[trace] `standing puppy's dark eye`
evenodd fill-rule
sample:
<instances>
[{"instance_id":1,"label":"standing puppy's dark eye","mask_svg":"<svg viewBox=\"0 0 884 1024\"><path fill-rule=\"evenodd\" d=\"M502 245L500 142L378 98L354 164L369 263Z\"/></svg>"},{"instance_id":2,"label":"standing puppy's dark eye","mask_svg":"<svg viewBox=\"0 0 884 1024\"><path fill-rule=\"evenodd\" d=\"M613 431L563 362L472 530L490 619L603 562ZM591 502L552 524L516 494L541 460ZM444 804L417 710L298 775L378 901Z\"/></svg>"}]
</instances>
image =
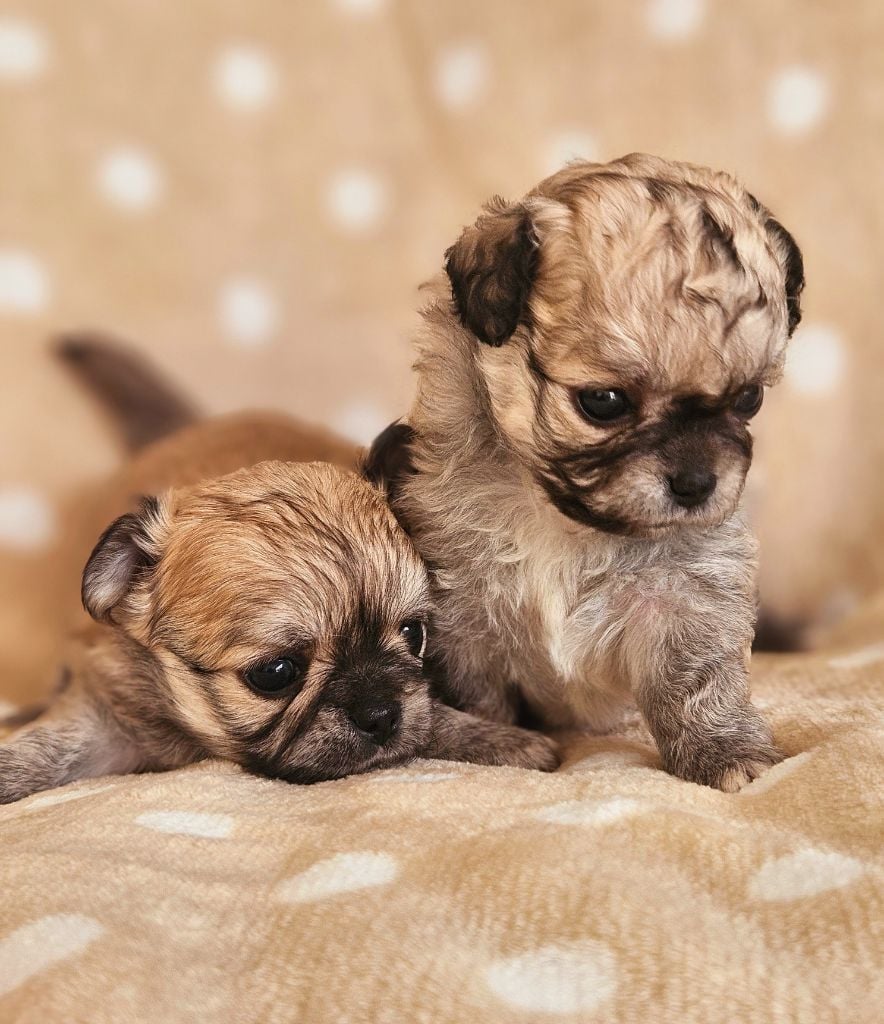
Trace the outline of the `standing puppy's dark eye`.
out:
<instances>
[{"instance_id":1,"label":"standing puppy's dark eye","mask_svg":"<svg viewBox=\"0 0 884 1024\"><path fill-rule=\"evenodd\" d=\"M764 389L759 385L752 385L743 389L734 400L732 406L734 412L743 417L750 417L755 415L761 407L764 395Z\"/></svg>"},{"instance_id":2,"label":"standing puppy's dark eye","mask_svg":"<svg viewBox=\"0 0 884 1024\"><path fill-rule=\"evenodd\" d=\"M402 623L400 630L400 634L405 641L410 653L416 658L423 659L426 648L426 629L423 623L419 620L409 620Z\"/></svg>"},{"instance_id":3,"label":"standing puppy's dark eye","mask_svg":"<svg viewBox=\"0 0 884 1024\"><path fill-rule=\"evenodd\" d=\"M586 388L577 392L576 397L579 408L585 417L591 421L607 423L618 419L625 415L630 409L630 403L625 393L617 389L597 388Z\"/></svg>"},{"instance_id":4,"label":"standing puppy's dark eye","mask_svg":"<svg viewBox=\"0 0 884 1024\"><path fill-rule=\"evenodd\" d=\"M257 694L275 696L290 692L296 685L302 682L307 669L307 661L285 657L276 659L260 665L255 666L245 672L244 677L250 688Z\"/></svg>"}]
</instances>

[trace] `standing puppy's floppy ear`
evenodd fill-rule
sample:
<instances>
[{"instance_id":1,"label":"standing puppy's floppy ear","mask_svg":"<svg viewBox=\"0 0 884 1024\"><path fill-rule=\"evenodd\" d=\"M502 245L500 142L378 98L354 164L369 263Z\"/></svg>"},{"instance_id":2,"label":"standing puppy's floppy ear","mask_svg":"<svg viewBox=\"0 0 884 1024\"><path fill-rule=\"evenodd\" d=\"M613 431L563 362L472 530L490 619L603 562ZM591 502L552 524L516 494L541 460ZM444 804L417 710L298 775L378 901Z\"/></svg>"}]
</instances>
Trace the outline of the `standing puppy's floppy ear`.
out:
<instances>
[{"instance_id":1,"label":"standing puppy's floppy ear","mask_svg":"<svg viewBox=\"0 0 884 1024\"><path fill-rule=\"evenodd\" d=\"M788 317L788 336L791 337L802 318L800 303L800 297L805 285L803 258L800 250L792 235L774 217L769 217L766 222L766 229L784 269L787 311Z\"/></svg>"},{"instance_id":2,"label":"standing puppy's floppy ear","mask_svg":"<svg viewBox=\"0 0 884 1024\"><path fill-rule=\"evenodd\" d=\"M486 211L473 226L465 229L459 240L446 252L445 269L450 280L457 312L463 324L483 343L499 348L527 318L528 300L538 263L538 244L529 210L521 204L509 205L499 198L486 205Z\"/></svg>"},{"instance_id":3,"label":"standing puppy's floppy ear","mask_svg":"<svg viewBox=\"0 0 884 1024\"><path fill-rule=\"evenodd\" d=\"M104 623L113 621L113 611L128 595L138 579L158 562L160 551L159 537L164 519L163 509L158 498L144 498L137 512L125 515L114 521L101 537L89 558L83 574L81 595L84 607L95 620Z\"/></svg>"},{"instance_id":4,"label":"standing puppy's floppy ear","mask_svg":"<svg viewBox=\"0 0 884 1024\"><path fill-rule=\"evenodd\" d=\"M800 297L805 285L804 268L802 254L793 236L770 212L753 194L747 193L750 205L761 220L776 255L783 269L785 281L785 293L788 321L788 336L791 337L802 318L800 303Z\"/></svg>"}]
</instances>

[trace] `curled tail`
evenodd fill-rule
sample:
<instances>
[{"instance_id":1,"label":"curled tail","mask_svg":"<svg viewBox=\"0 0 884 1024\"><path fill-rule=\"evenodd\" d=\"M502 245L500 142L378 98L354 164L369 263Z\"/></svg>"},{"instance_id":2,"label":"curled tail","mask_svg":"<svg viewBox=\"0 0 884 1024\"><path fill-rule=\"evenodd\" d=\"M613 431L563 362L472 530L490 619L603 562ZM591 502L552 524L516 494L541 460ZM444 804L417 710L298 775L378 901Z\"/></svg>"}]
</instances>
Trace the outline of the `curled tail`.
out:
<instances>
[{"instance_id":1,"label":"curled tail","mask_svg":"<svg viewBox=\"0 0 884 1024\"><path fill-rule=\"evenodd\" d=\"M108 415L130 451L136 451L158 439L198 420L200 416L194 404L146 360L112 337L96 332L81 332L62 335L53 346L55 355Z\"/></svg>"}]
</instances>

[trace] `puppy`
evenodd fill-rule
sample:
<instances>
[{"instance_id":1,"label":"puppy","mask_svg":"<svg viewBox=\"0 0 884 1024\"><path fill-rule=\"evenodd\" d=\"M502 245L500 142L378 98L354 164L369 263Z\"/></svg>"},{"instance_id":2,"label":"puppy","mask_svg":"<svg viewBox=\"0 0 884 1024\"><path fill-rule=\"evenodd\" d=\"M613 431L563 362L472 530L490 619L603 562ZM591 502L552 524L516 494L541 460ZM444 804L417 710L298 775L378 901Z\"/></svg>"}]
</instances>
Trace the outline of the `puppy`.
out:
<instances>
[{"instance_id":1,"label":"puppy","mask_svg":"<svg viewBox=\"0 0 884 1024\"><path fill-rule=\"evenodd\" d=\"M782 371L786 345L800 318L803 260L792 237L757 200L725 173L634 154L606 165L574 163L540 184L519 202L493 201L446 254L445 273L433 282L418 342L418 390L407 424L394 425L377 441L367 464L370 477L387 482L394 509L434 573L439 655L456 698L483 715L512 721L518 694L549 724L607 729L632 694L659 748L665 769L686 780L734 791L782 758L749 695L748 661L756 603L756 547L739 504L752 452L749 424Z\"/></svg>"},{"instance_id":2,"label":"puppy","mask_svg":"<svg viewBox=\"0 0 884 1024\"><path fill-rule=\"evenodd\" d=\"M82 602L95 623L72 647L57 696L46 711L0 746L0 803L81 778L112 773L170 769L212 756L230 759L258 773L305 784L395 764L416 755L553 769L557 763L553 745L541 735L475 718L431 698L424 666L431 609L427 571L379 493L350 472L327 465L268 462L143 501L138 511L118 518L103 534L87 563L82 580Z\"/></svg>"}]
</instances>

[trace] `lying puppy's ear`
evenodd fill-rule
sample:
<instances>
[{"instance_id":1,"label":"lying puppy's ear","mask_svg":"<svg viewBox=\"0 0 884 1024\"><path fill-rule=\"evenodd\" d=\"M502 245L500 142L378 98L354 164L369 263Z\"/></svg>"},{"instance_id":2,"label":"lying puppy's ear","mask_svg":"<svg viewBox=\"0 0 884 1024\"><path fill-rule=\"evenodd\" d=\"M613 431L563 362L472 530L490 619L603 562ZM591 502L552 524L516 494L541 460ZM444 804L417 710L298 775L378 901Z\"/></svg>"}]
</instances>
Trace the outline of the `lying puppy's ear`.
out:
<instances>
[{"instance_id":1,"label":"lying puppy's ear","mask_svg":"<svg viewBox=\"0 0 884 1024\"><path fill-rule=\"evenodd\" d=\"M457 312L463 324L482 342L497 347L503 344L527 317L528 301L538 263L538 244L529 210L522 204L509 205L497 197L486 206L486 211L473 226L465 229L459 240L446 252L445 269L450 280Z\"/></svg>"},{"instance_id":2,"label":"lying puppy's ear","mask_svg":"<svg viewBox=\"0 0 884 1024\"><path fill-rule=\"evenodd\" d=\"M761 219L775 252L783 269L785 280L785 292L788 320L788 336L791 337L802 318L800 298L805 285L804 267L802 254L793 236L770 212L753 194L747 193L750 204Z\"/></svg>"},{"instance_id":3,"label":"lying puppy's ear","mask_svg":"<svg viewBox=\"0 0 884 1024\"><path fill-rule=\"evenodd\" d=\"M111 622L113 611L125 598L144 573L155 565L160 556L160 535L162 531L164 516L161 503L156 497L144 498L137 512L125 515L114 521L101 537L89 558L83 573L81 596L84 607L97 622Z\"/></svg>"}]
</instances>

